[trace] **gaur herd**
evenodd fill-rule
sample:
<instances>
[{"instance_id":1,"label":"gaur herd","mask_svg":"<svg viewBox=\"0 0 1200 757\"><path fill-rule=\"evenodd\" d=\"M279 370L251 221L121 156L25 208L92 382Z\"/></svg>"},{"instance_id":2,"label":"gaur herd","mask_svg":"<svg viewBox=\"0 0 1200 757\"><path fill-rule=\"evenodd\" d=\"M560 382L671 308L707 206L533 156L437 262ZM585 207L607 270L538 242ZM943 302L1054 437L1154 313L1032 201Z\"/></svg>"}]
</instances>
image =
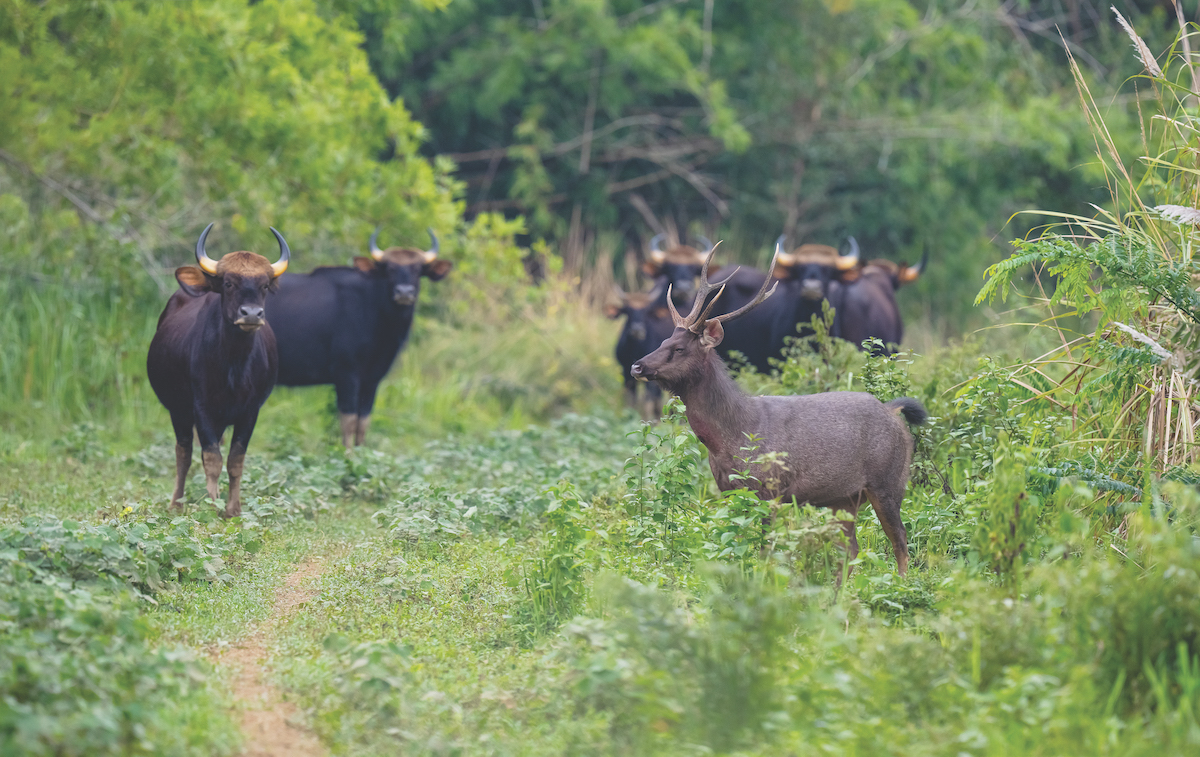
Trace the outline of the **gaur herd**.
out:
<instances>
[{"instance_id":1,"label":"gaur herd","mask_svg":"<svg viewBox=\"0 0 1200 757\"><path fill-rule=\"evenodd\" d=\"M754 369L767 372L828 301L835 311L831 334L867 349L863 341L876 338L889 353L903 337L895 290L919 277L928 257L914 267L878 259L862 264L857 243L849 238L849 255L825 245L804 244L787 253L780 236L768 272L738 267L716 285L709 282L715 248L706 238L696 238L705 251L682 244L662 249L663 234L653 237L644 267L653 287L646 293L616 292L620 304L606 308L610 318L626 317L616 348L628 403L650 420L662 415L662 387L681 398L690 425L708 451L711 470L722 492L747 479L761 498L783 497L845 512L849 561L857 554L853 515L869 500L893 547L901 575L907 570L908 551L900 510L914 443L904 423L922 424L926 411L911 397L882 403L867 393L839 392L787 397L751 397L743 392L727 373L724 361L735 351ZM195 437L199 440L208 496L218 501L223 432L233 425L226 467L230 483L224 513L229 518L241 513L240 487L246 451L261 407L274 386L334 385L343 444L348 449L364 442L378 387L409 338L422 278L444 279L453 264L439 256L439 241L431 228L431 249L378 248L378 229L369 237L369 257L355 257L352 266L321 267L307 274L287 274L291 251L280 232L271 227L281 252L275 264L252 252L231 252L214 261L205 251L211 224L199 236L195 252L198 267L184 266L174 272L180 288L168 300L149 348L147 368L150 385L169 413L176 440L176 480L170 506L181 507ZM754 438L758 456L773 463L751 462L745 444ZM646 386L642 400L637 399L638 382Z\"/></svg>"}]
</instances>

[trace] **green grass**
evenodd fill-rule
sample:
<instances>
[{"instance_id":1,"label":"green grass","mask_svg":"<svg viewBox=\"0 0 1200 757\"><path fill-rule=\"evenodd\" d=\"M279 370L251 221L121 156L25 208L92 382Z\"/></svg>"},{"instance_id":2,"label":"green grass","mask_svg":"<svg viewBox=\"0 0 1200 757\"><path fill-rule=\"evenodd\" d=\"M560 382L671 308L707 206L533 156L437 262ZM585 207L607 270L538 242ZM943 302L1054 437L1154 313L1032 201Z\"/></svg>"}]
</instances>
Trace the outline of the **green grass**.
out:
<instances>
[{"instance_id":1,"label":"green grass","mask_svg":"<svg viewBox=\"0 0 1200 757\"><path fill-rule=\"evenodd\" d=\"M551 290L540 301L514 306L493 323L464 319L456 301L430 308L409 351L382 389L368 448L342 452L329 388L277 390L264 409L247 461L245 518L226 524L205 501L199 465L194 465L186 515L165 514L174 460L165 413L136 379L119 395L112 359L81 350L71 370L110 377L78 391L67 381L33 380L29 404L5 407L0 439L0 565L10 572L0 651L33 664L40 689L6 682L0 734L13 754L42 754L82 742L94 753L229 754L238 747L230 675L215 653L264 620L284 578L310 556L324 557L318 595L274 628L266 666L270 678L335 754L779 754L1191 754L1200 742L1196 528L1200 499L1177 483L1160 491L1171 511L1031 476L1020 436L1061 439L1066 423L1021 408L1026 394L1003 380L1000 355L1040 349L1037 339L981 337L905 363L867 360L855 351L829 345L823 358L801 350L778 378L742 377L755 391L792 392L852 387L920 397L936 418L920 439L915 476L904 505L914 561L908 578L896 576L890 545L870 512L859 514L859 561L840 593L833 589L838 557L820 513L786 513L764 534L753 498L718 497L700 447L685 426L644 427L614 409L620 392L609 353L616 327ZM46 708L38 741L12 741L20 710L10 703ZM91 660L93 700L58 695L77 676L62 660ZM80 730L97 702L123 713L120 728ZM1016 491L1030 497L1033 517L1011 525L1004 510ZM989 539L1013 525L1029 542L1015 551ZM92 627L90 652L62 627ZM1012 559L999 574L990 568L1002 552ZM955 494L945 494L934 468L944 472ZM149 306L132 319L157 317Z\"/></svg>"}]
</instances>

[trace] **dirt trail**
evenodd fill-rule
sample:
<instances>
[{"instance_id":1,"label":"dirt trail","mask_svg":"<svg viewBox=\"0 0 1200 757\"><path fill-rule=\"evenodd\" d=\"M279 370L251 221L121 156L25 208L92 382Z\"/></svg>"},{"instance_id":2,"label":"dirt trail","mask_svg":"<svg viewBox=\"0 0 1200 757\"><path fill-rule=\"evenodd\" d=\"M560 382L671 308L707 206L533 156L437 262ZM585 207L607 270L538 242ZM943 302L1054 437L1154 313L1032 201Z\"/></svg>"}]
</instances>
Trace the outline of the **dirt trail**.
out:
<instances>
[{"instance_id":1,"label":"dirt trail","mask_svg":"<svg viewBox=\"0 0 1200 757\"><path fill-rule=\"evenodd\" d=\"M300 723L298 709L291 703L283 701L278 691L264 681L262 666L268 654L266 643L273 636L279 621L285 618L298 606L316 596L319 591L311 586L325 568L320 558L311 558L289 575L277 593L267 620L256 626L236 645L222 655L222 663L236 668L238 672L233 687L234 696L244 708L241 723L246 742L242 757L317 757L326 754L317 738Z\"/></svg>"}]
</instances>

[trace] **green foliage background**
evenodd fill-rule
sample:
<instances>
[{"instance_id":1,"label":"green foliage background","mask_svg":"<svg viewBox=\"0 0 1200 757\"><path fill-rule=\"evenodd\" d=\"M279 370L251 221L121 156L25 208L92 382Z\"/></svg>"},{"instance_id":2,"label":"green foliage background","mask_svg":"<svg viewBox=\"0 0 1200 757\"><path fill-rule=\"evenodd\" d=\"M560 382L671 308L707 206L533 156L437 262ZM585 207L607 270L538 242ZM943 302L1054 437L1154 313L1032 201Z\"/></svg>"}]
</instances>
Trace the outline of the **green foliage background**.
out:
<instances>
[{"instance_id":1,"label":"green foliage background","mask_svg":"<svg viewBox=\"0 0 1200 757\"><path fill-rule=\"evenodd\" d=\"M295 562L317 554L330 561L314 600L278 627L268 673L336 753L547 753L1194 754L1200 739L1196 422L1195 168L1197 78L1176 46L1177 23L1157 5L1122 7L1166 72L1128 55L1129 36L1096 7L1050 3L774 2L388 0L179 3L0 0L0 552L0 751L17 754L234 754L239 747L223 665L196 653L241 638ZM738 373L747 390L772 394L849 390L919 397L934 418L920 433L904 514L913 551L912 572L899 578L878 523L864 513L854 573L844 577L834 514L713 489L703 450L677 413L655 428L618 414L614 332L587 297L635 267L643 239L658 228L727 239L732 257L754 263L781 228L804 242L858 237L868 254L935 261L920 285L901 293L929 353L872 358L816 329L770 376ZM180 514L163 513L172 454L166 417L144 382L145 345L199 228L217 218L214 249L263 248L268 223L287 234L298 270L346 260L379 223L388 242L422 242L425 225L438 230L455 274L424 293L414 343L381 391L371 447L346 455L337 444L329 390L277 390L264 409L248 463L246 517L225 523L205 501ZM979 302L1015 308L1020 330L965 334L985 263L993 263ZM1009 215L1036 206L1062 223L1009 251L1006 243L1042 222ZM542 263L549 276L532 287L524 266Z\"/></svg>"}]
</instances>

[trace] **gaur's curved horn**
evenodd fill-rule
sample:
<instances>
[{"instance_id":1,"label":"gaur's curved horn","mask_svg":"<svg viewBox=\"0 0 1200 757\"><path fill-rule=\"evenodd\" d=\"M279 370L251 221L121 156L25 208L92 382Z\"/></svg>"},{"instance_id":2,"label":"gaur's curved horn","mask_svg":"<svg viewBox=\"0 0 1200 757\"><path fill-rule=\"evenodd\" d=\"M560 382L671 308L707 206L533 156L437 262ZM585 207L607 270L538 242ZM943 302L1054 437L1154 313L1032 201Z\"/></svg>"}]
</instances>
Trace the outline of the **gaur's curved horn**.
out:
<instances>
[{"instance_id":1,"label":"gaur's curved horn","mask_svg":"<svg viewBox=\"0 0 1200 757\"><path fill-rule=\"evenodd\" d=\"M857 242L855 238L851 236L847 238L851 249L851 253L845 256L839 255L836 264L837 269L843 271L850 270L858 266L859 262L860 250Z\"/></svg>"},{"instance_id":2,"label":"gaur's curved horn","mask_svg":"<svg viewBox=\"0 0 1200 757\"><path fill-rule=\"evenodd\" d=\"M654 262L661 265L666 259L666 254L661 248L660 244L665 235L664 233L659 233L652 238L650 242L650 259Z\"/></svg>"},{"instance_id":3,"label":"gaur's curved horn","mask_svg":"<svg viewBox=\"0 0 1200 757\"><path fill-rule=\"evenodd\" d=\"M925 266L929 264L929 250L926 250L920 257L920 262L915 265L901 265L899 275L895 277L898 278L901 284L910 284L918 279L920 272L925 271Z\"/></svg>"},{"instance_id":4,"label":"gaur's curved horn","mask_svg":"<svg viewBox=\"0 0 1200 757\"><path fill-rule=\"evenodd\" d=\"M440 244L436 235L431 227L427 227L427 231L431 237L432 245L430 249L424 252L424 260L426 263L430 263L437 258L440 250Z\"/></svg>"},{"instance_id":5,"label":"gaur's curved horn","mask_svg":"<svg viewBox=\"0 0 1200 757\"><path fill-rule=\"evenodd\" d=\"M290 250L284 238L278 230L271 226L270 229L278 241L280 249L280 256L277 262L272 264L273 277L277 277L283 274L287 270L290 257Z\"/></svg>"},{"instance_id":6,"label":"gaur's curved horn","mask_svg":"<svg viewBox=\"0 0 1200 757\"><path fill-rule=\"evenodd\" d=\"M700 242L705 247L704 252L706 253L712 249L713 245L711 241L702 235L696 235L696 240Z\"/></svg>"},{"instance_id":7,"label":"gaur's curved horn","mask_svg":"<svg viewBox=\"0 0 1200 757\"><path fill-rule=\"evenodd\" d=\"M206 255L205 247L206 239L215 222L213 222L206 227L201 234L198 240L195 253L199 267L206 273L210 275L217 275L217 262Z\"/></svg>"},{"instance_id":8,"label":"gaur's curved horn","mask_svg":"<svg viewBox=\"0 0 1200 757\"><path fill-rule=\"evenodd\" d=\"M380 229L377 225L370 238L369 245L369 251L372 258L377 261L382 261L383 257L383 251L377 246L377 239Z\"/></svg>"},{"instance_id":9,"label":"gaur's curved horn","mask_svg":"<svg viewBox=\"0 0 1200 757\"><path fill-rule=\"evenodd\" d=\"M783 252L783 246L786 242L787 238L787 234L782 234L776 239L775 248L774 261L772 266L768 271L772 273L775 266L779 266L785 268L790 268L795 265L795 256L791 253Z\"/></svg>"},{"instance_id":10,"label":"gaur's curved horn","mask_svg":"<svg viewBox=\"0 0 1200 757\"><path fill-rule=\"evenodd\" d=\"M914 280L924 271L928 264L929 260L929 252L926 248L919 262L914 266L908 268L911 278L907 279L910 281Z\"/></svg>"}]
</instances>

